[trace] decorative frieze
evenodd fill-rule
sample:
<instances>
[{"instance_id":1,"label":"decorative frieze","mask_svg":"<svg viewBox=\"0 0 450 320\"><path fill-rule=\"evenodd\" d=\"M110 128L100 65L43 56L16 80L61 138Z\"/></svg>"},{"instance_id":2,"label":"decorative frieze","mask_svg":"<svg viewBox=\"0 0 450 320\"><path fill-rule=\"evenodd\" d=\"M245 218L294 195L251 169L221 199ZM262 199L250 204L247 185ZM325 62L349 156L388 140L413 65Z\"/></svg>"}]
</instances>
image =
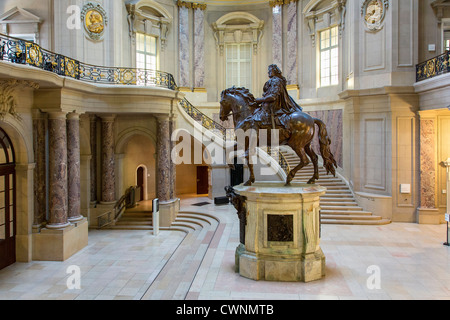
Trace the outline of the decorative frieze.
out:
<instances>
[{"instance_id":1,"label":"decorative frieze","mask_svg":"<svg viewBox=\"0 0 450 320\"><path fill-rule=\"evenodd\" d=\"M191 9L197 10L195 9L204 10L202 11L206 10L207 6L205 3L191 2L183 1L179 0L177 3L178 7L182 7L190 9L193 8Z\"/></svg>"}]
</instances>

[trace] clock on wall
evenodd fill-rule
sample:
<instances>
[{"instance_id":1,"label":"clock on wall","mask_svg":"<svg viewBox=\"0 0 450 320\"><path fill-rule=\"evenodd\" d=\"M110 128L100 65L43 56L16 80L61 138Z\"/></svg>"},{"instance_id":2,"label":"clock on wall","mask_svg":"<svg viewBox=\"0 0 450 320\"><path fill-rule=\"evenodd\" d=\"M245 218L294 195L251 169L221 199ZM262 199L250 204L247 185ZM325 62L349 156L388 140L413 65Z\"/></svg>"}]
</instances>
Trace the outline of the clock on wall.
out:
<instances>
[{"instance_id":1,"label":"clock on wall","mask_svg":"<svg viewBox=\"0 0 450 320\"><path fill-rule=\"evenodd\" d=\"M362 15L367 28L373 31L381 29L386 13L386 12L389 7L389 0L366 0L362 7Z\"/></svg>"}]
</instances>

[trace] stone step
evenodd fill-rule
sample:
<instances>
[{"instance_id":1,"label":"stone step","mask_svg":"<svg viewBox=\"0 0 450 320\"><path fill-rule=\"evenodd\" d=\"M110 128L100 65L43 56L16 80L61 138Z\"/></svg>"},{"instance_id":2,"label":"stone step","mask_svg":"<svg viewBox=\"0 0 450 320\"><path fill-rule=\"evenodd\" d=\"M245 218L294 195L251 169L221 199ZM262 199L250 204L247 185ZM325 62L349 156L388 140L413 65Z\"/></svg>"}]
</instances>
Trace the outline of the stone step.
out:
<instances>
[{"instance_id":1,"label":"stone step","mask_svg":"<svg viewBox=\"0 0 450 320\"><path fill-rule=\"evenodd\" d=\"M342 208L358 206L359 205L355 202L357 201L347 201L349 202L341 201L342 202L336 201L325 201L321 199L320 204L322 206L337 206Z\"/></svg>"},{"instance_id":2,"label":"stone step","mask_svg":"<svg viewBox=\"0 0 450 320\"><path fill-rule=\"evenodd\" d=\"M370 212L365 211L361 210L350 211L344 210L322 210L320 211L322 216L333 215L342 215L346 216L351 215L370 216L372 216L372 213Z\"/></svg>"},{"instance_id":3,"label":"stone step","mask_svg":"<svg viewBox=\"0 0 450 320\"><path fill-rule=\"evenodd\" d=\"M354 211L363 211L363 208L356 206L332 206L322 205L321 203L321 209L323 210L330 211L334 210L338 210L342 211L345 207L345 210Z\"/></svg>"},{"instance_id":4,"label":"stone step","mask_svg":"<svg viewBox=\"0 0 450 320\"><path fill-rule=\"evenodd\" d=\"M328 216L321 218L324 220L358 220L371 221L382 220L382 218L378 216L368 215L344 215L346 216L340 215L328 215Z\"/></svg>"},{"instance_id":5,"label":"stone step","mask_svg":"<svg viewBox=\"0 0 450 320\"><path fill-rule=\"evenodd\" d=\"M332 219L328 220L324 219L321 223L324 225L364 225L377 226L390 224L392 222L389 220L384 219L372 221L374 220L342 220Z\"/></svg>"}]
</instances>

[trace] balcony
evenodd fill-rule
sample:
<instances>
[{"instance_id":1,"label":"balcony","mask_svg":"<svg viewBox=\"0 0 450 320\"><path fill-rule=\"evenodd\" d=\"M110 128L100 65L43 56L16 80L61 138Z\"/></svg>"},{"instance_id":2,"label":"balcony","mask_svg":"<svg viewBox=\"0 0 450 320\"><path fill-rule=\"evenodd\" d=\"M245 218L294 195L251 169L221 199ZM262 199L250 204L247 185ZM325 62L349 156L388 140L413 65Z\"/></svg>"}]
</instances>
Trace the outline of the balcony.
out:
<instances>
[{"instance_id":1,"label":"balcony","mask_svg":"<svg viewBox=\"0 0 450 320\"><path fill-rule=\"evenodd\" d=\"M450 52L446 50L446 52L438 56L421 63L416 66L416 82L418 82L436 77L437 76L447 73L450 73Z\"/></svg>"}]
</instances>

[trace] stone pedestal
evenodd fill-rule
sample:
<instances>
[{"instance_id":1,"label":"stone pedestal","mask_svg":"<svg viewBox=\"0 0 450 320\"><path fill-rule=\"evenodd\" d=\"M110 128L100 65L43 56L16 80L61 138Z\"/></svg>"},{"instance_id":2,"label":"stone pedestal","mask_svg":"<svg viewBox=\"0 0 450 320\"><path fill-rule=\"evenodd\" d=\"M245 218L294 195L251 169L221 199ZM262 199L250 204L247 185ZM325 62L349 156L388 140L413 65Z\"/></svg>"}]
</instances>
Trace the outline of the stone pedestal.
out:
<instances>
[{"instance_id":1,"label":"stone pedestal","mask_svg":"<svg viewBox=\"0 0 450 320\"><path fill-rule=\"evenodd\" d=\"M63 229L52 229L44 228L38 233L33 234L33 260L38 261L64 261L66 260L84 248L88 245L88 223L86 218L78 221Z\"/></svg>"},{"instance_id":2,"label":"stone pedestal","mask_svg":"<svg viewBox=\"0 0 450 320\"><path fill-rule=\"evenodd\" d=\"M250 187L240 186L234 188L235 196L232 202L239 208L241 222L245 218L245 234L241 231L241 242L245 237L245 243L241 243L236 251L236 270L243 277L256 280L295 282L309 282L322 279L325 275L325 257L320 247L321 230L320 225L320 196L326 193L326 188L317 185L293 184L287 187L282 182L259 182ZM246 215L242 215L242 210L246 210ZM236 202L236 196L241 200ZM239 201L239 207L235 204Z\"/></svg>"}]
</instances>

